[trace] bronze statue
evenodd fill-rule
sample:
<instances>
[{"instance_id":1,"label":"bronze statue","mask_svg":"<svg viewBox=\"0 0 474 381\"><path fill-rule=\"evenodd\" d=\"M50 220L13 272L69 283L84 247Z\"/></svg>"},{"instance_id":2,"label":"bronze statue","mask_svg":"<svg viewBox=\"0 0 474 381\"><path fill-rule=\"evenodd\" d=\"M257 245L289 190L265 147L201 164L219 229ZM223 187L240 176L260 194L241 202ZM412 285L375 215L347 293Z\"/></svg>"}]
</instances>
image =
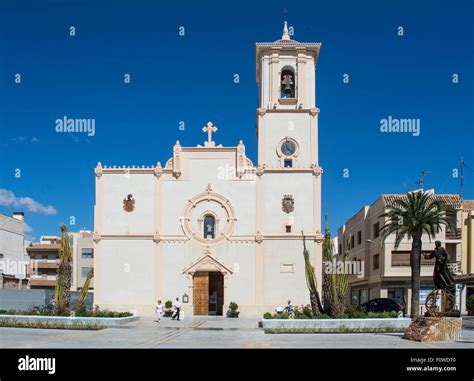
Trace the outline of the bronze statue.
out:
<instances>
[{"instance_id":1,"label":"bronze statue","mask_svg":"<svg viewBox=\"0 0 474 381\"><path fill-rule=\"evenodd\" d=\"M434 284L437 289L446 290L452 287L455 283L453 278L447 265L449 261L449 256L447 252L441 245L441 241L435 241L435 248L430 255L425 255L425 259L429 259L436 258L433 275Z\"/></svg>"}]
</instances>

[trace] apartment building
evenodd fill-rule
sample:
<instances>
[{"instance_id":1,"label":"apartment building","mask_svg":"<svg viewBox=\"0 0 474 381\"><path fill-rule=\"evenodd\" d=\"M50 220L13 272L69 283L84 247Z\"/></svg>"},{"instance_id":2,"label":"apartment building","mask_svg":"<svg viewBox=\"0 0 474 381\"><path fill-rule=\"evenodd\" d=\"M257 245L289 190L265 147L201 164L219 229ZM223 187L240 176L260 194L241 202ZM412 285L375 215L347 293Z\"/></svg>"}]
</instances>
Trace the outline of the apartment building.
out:
<instances>
[{"instance_id":1,"label":"apartment building","mask_svg":"<svg viewBox=\"0 0 474 381\"><path fill-rule=\"evenodd\" d=\"M353 267L362 271L349 276L349 284L346 304L359 305L371 299L389 297L405 303L407 307L407 313L410 313L411 293L411 270L410 263L411 239L405 238L395 250L395 234L390 235L382 244L380 228L386 223L386 218L381 216L385 211L386 206L391 205L396 199L405 196L397 194L382 195L369 206L365 206L349 219L338 231L338 255L349 249L349 261L358 265ZM444 194L434 195L435 198L453 207L456 211L456 216L452 218L457 230L452 231L443 226L435 238L430 240L425 234L422 238L422 245L423 253L430 253L434 248L434 240L440 240L450 256L452 270L454 274L460 274L462 254L461 245L461 228L462 214L461 201L459 195ZM420 305L423 314L425 298L433 288L432 278L434 267L434 259L428 260L422 257L421 262Z\"/></svg>"},{"instance_id":2,"label":"apartment building","mask_svg":"<svg viewBox=\"0 0 474 381\"><path fill-rule=\"evenodd\" d=\"M25 252L24 243L24 228L25 230L24 215L22 212L14 212L11 217L0 213L0 288L22 288L26 278L26 268L29 259Z\"/></svg>"},{"instance_id":3,"label":"apartment building","mask_svg":"<svg viewBox=\"0 0 474 381\"><path fill-rule=\"evenodd\" d=\"M57 274L59 265L60 243L60 237L54 236L42 236L39 243L32 244L27 248L27 252L30 258L29 272L28 273L30 280L30 288L54 289L56 284ZM69 232L71 242L72 254L72 278L71 291L78 291L82 289L88 272L93 266L93 248L92 233L89 231ZM93 287L93 279L90 286Z\"/></svg>"},{"instance_id":4,"label":"apartment building","mask_svg":"<svg viewBox=\"0 0 474 381\"><path fill-rule=\"evenodd\" d=\"M77 291L81 290L83 286L89 271L93 266L94 257L93 240L93 233L90 231L82 230L76 233L70 233L72 249L73 251L73 269L72 290ZM89 288L92 290L94 281L92 278Z\"/></svg>"},{"instance_id":5,"label":"apartment building","mask_svg":"<svg viewBox=\"0 0 474 381\"><path fill-rule=\"evenodd\" d=\"M54 289L56 284L57 275L59 264L60 238L55 236L42 236L39 243L30 244L26 249L30 259L30 263L28 267L28 276L30 280L30 284L29 285L31 289Z\"/></svg>"}]
</instances>

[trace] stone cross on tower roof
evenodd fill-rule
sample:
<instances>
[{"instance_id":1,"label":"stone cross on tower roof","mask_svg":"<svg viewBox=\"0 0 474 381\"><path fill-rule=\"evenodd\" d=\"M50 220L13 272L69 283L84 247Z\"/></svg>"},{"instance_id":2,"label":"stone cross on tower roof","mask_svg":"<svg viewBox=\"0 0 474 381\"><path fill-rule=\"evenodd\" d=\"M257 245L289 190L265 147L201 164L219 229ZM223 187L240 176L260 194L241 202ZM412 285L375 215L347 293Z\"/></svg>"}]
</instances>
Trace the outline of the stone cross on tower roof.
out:
<instances>
[{"instance_id":1,"label":"stone cross on tower roof","mask_svg":"<svg viewBox=\"0 0 474 381\"><path fill-rule=\"evenodd\" d=\"M288 13L286 9L285 8L284 15L284 23L283 34L281 40L287 40L287 41L291 40L288 29L287 20L287 13Z\"/></svg>"},{"instance_id":2,"label":"stone cross on tower roof","mask_svg":"<svg viewBox=\"0 0 474 381\"><path fill-rule=\"evenodd\" d=\"M202 128L202 131L208 133L208 140L204 144L205 147L215 147L215 143L212 139L212 133L217 132L218 129L209 121L206 126Z\"/></svg>"}]
</instances>

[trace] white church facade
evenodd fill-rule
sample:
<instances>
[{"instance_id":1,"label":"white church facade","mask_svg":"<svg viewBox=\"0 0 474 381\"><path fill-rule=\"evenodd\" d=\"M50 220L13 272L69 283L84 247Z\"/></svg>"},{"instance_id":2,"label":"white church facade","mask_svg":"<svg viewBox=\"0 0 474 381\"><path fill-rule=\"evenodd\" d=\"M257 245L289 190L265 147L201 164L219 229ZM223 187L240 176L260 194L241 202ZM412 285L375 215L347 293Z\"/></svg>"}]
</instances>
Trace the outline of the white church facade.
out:
<instances>
[{"instance_id":1,"label":"white church facade","mask_svg":"<svg viewBox=\"0 0 474 381\"><path fill-rule=\"evenodd\" d=\"M318 109L316 105L316 67L321 43L301 43L290 39L286 22L282 38L274 42L256 44L256 59L259 99L257 113L258 162L254 163L248 158L242 140L237 146L225 147L218 143L217 129L210 121L202 130L207 134L204 144L188 148L176 143L166 164L147 167L120 167L98 164L95 169L96 189L94 220L94 305L115 310L135 311L141 315L152 315L157 300L173 300L179 296L185 315L224 315L230 302L237 302L241 316L258 317L291 299L293 304L309 304L309 294L306 283L302 236L303 230L312 262L317 270L318 287L321 287L322 242L321 225L321 183L322 171L318 159Z\"/></svg>"}]
</instances>

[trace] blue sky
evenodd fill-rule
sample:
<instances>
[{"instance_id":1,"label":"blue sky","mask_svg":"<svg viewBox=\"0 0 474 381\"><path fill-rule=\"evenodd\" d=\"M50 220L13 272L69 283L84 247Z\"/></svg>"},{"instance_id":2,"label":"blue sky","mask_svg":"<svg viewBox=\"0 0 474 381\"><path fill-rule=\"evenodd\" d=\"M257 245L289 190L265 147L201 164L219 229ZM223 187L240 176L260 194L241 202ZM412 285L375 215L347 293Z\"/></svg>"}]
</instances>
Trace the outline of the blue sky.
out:
<instances>
[{"instance_id":1,"label":"blue sky","mask_svg":"<svg viewBox=\"0 0 474 381\"><path fill-rule=\"evenodd\" d=\"M242 139L253 162L257 163L255 123L257 88L255 77L255 42L273 41L281 36L283 9L288 7L288 18L296 40L323 43L317 69L317 105L321 110L319 122L320 164L323 168L323 207L328 210L332 232L364 205L373 202L381 193L402 193L415 188L421 171L427 170L426 187L436 189L437 193L459 193L459 180L451 175L462 155L469 167L474 169L473 140L473 1L312 1L308 2L270 1L241 1L231 6L221 1L184 1L161 4L155 1L125 1L47 0L41 1L3 0L0 5L0 210L4 214L24 209L31 236L59 233L59 224L74 216L77 224L69 229L93 228L94 168L98 161L111 165L154 165L157 161L166 162L177 139L185 146L194 146L206 139L200 129L211 119L219 128L215 141L233 147ZM96 135L55 133L55 120L64 116L96 119ZM396 118L420 118L421 134L416 137L406 133L380 133L380 120L389 116ZM474 198L474 170L465 168L465 200ZM124 73L131 74L131 84L123 84ZM70 25L76 27L76 36L69 36ZM404 27L404 36L397 36L398 26ZM453 73L459 74L459 83L452 83ZM185 121L185 131L179 131L179 121ZM179 27L185 27L185 36L179 36ZM21 74L21 83L15 83L15 74ZM349 83L343 83L343 74L349 74ZM234 74L239 74L240 83L234 83ZM343 177L344 169L349 169L349 177Z\"/></svg>"}]
</instances>

